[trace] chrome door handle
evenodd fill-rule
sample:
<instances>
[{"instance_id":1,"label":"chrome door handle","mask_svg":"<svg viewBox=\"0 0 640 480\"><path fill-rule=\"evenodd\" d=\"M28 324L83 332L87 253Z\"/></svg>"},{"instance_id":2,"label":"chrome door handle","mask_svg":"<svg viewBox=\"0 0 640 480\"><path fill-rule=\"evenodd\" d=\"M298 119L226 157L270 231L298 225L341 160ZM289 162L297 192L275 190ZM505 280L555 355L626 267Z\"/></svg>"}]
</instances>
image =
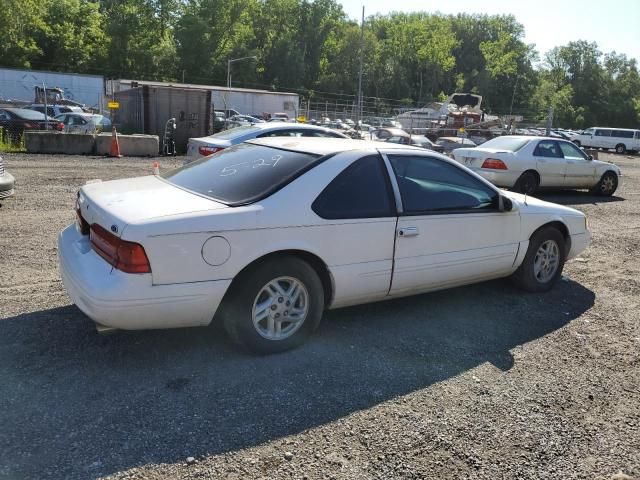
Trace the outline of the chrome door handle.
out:
<instances>
[{"instance_id":1,"label":"chrome door handle","mask_svg":"<svg viewBox=\"0 0 640 480\"><path fill-rule=\"evenodd\" d=\"M420 235L417 227L404 227L399 229L397 233L399 237L408 237Z\"/></svg>"}]
</instances>

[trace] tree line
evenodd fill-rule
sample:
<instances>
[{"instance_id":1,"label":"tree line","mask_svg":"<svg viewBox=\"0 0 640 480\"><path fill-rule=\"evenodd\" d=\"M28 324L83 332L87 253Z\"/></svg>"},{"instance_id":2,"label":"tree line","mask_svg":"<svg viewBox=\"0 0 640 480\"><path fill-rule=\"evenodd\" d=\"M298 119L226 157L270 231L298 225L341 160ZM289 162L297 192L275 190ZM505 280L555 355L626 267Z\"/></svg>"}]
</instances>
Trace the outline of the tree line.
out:
<instances>
[{"instance_id":1,"label":"tree line","mask_svg":"<svg viewBox=\"0 0 640 480\"><path fill-rule=\"evenodd\" d=\"M294 91L309 100L328 93L354 95L357 91L361 48L363 61L363 95L398 105L421 106L455 91L483 94L483 107L491 114L522 114L529 122L543 121L550 106L555 110L555 125L578 128L594 125L637 127L640 121L640 79L636 60L615 52L602 53L596 44L580 40L555 48L540 58L532 45L524 42L524 27L511 15L404 13L368 16L363 31L358 23L348 18L336 0L0 0L0 66L97 74L109 77L226 85L227 59L257 57L233 64L233 82L235 86Z\"/></svg>"}]
</instances>

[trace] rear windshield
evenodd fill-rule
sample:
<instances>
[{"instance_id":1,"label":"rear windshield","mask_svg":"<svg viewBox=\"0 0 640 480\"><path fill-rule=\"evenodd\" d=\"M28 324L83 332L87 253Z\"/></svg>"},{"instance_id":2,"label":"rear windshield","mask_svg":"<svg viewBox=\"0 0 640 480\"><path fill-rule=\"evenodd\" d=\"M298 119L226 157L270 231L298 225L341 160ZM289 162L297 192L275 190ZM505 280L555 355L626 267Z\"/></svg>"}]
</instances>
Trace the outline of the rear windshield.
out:
<instances>
[{"instance_id":1,"label":"rear windshield","mask_svg":"<svg viewBox=\"0 0 640 480\"><path fill-rule=\"evenodd\" d=\"M312 166L321 156L284 150L258 145L244 143L224 150L212 156L203 158L162 175L164 179L177 186L232 206L250 203L266 197L278 190Z\"/></svg>"},{"instance_id":2,"label":"rear windshield","mask_svg":"<svg viewBox=\"0 0 640 480\"><path fill-rule=\"evenodd\" d=\"M247 134L252 131L259 130L259 128L252 126L239 126L241 127L232 128L215 134L209 137L227 140L233 139L241 135Z\"/></svg>"},{"instance_id":3,"label":"rear windshield","mask_svg":"<svg viewBox=\"0 0 640 480\"><path fill-rule=\"evenodd\" d=\"M529 139L517 138L506 136L501 136L490 140L482 144L482 148L496 149L516 152L519 150L531 140Z\"/></svg>"}]
</instances>

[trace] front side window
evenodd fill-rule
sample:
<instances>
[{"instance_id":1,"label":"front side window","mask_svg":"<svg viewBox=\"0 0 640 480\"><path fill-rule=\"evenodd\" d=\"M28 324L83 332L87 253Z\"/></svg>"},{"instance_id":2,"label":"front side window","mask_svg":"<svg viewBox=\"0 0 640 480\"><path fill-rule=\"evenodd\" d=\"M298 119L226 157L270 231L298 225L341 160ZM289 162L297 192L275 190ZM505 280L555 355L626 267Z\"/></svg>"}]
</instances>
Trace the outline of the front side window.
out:
<instances>
[{"instance_id":1,"label":"front side window","mask_svg":"<svg viewBox=\"0 0 640 480\"><path fill-rule=\"evenodd\" d=\"M585 154L581 150L571 143L565 142L560 142L558 143L563 154L564 158L572 160L586 160L587 158Z\"/></svg>"},{"instance_id":2,"label":"front side window","mask_svg":"<svg viewBox=\"0 0 640 480\"><path fill-rule=\"evenodd\" d=\"M598 129L595 131L595 135L598 136L609 137L611 136L611 132L610 130L602 129Z\"/></svg>"},{"instance_id":3,"label":"front side window","mask_svg":"<svg viewBox=\"0 0 640 480\"><path fill-rule=\"evenodd\" d=\"M164 173L162 177L174 185L232 206L247 204L267 197L287 184L313 166L320 156L246 143L242 143L210 156L197 160L175 170Z\"/></svg>"},{"instance_id":4,"label":"front side window","mask_svg":"<svg viewBox=\"0 0 640 480\"><path fill-rule=\"evenodd\" d=\"M433 157L398 155L388 155L397 179L403 205L404 213L410 215L423 214L476 212L488 210L496 210L498 205L498 193L494 190L462 169L448 162Z\"/></svg>"},{"instance_id":5,"label":"front side window","mask_svg":"<svg viewBox=\"0 0 640 480\"><path fill-rule=\"evenodd\" d=\"M325 219L343 219L376 218L395 216L395 207L392 197L387 173L380 155L370 155L354 162L333 179L312 204L312 208L316 214Z\"/></svg>"}]
</instances>

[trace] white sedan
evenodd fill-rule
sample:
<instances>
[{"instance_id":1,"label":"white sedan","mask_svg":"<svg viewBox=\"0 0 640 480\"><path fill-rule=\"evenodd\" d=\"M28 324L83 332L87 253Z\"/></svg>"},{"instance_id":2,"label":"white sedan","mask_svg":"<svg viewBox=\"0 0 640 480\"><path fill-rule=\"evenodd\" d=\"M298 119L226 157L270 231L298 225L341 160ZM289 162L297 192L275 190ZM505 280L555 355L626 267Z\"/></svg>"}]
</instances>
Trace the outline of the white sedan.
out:
<instances>
[{"instance_id":1,"label":"white sedan","mask_svg":"<svg viewBox=\"0 0 640 480\"><path fill-rule=\"evenodd\" d=\"M274 122L256 123L252 125L235 127L206 137L189 138L187 148L188 162L201 157L210 155L229 147L255 138L276 137L317 137L340 138L349 138L345 135L325 127L296 123L287 123L281 118Z\"/></svg>"},{"instance_id":2,"label":"white sedan","mask_svg":"<svg viewBox=\"0 0 640 480\"><path fill-rule=\"evenodd\" d=\"M503 136L492 139L476 148L463 148L455 150L453 154L456 160L499 187L509 188L529 195L533 194L540 188L577 189L589 189L592 193L607 196L613 195L619 185L620 169L614 164L595 160L568 140L538 136Z\"/></svg>"},{"instance_id":3,"label":"white sedan","mask_svg":"<svg viewBox=\"0 0 640 480\"><path fill-rule=\"evenodd\" d=\"M208 325L215 318L223 322L232 338L254 352L268 353L289 349L301 343L317 328L325 309L390 299L508 276L524 289L537 292L549 290L561 275L565 261L586 249L590 239L585 217L580 211L499 189L449 158L424 149L380 142L319 138L272 138L249 141L163 174L84 185L77 195L77 222L63 230L59 237L59 261L63 282L73 302L103 329L149 329Z\"/></svg>"}]
</instances>

